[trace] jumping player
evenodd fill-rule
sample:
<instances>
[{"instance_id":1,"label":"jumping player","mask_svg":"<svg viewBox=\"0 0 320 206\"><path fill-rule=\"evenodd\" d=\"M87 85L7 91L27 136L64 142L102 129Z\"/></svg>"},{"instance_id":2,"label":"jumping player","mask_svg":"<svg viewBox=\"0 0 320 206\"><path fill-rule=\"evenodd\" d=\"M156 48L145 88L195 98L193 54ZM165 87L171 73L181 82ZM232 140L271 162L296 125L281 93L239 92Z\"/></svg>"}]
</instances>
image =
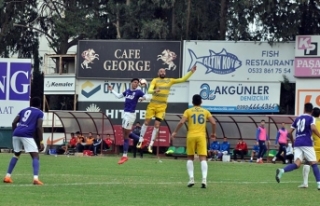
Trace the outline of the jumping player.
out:
<instances>
[{"instance_id":1,"label":"jumping player","mask_svg":"<svg viewBox=\"0 0 320 206\"><path fill-rule=\"evenodd\" d=\"M184 113L182 118L178 124L176 128L172 134L172 138L174 138L179 130L186 121L188 121L187 143L187 169L190 179L187 186L191 188L194 184L194 167L193 163L196 150L201 162L202 178L202 188L206 188L207 184L207 177L208 167L206 159L207 155L207 151L206 128L206 121L209 120L212 126L212 130L211 137L216 137L215 131L216 129L216 124L214 119L208 110L201 107L202 100L200 95L197 94L193 96L192 102L194 107L187 109Z\"/></svg>"},{"instance_id":2,"label":"jumping player","mask_svg":"<svg viewBox=\"0 0 320 206\"><path fill-rule=\"evenodd\" d=\"M22 148L23 146L26 153L30 153L32 159L33 173L34 177L33 184L36 185L44 185L38 178L39 172L39 159L38 148L36 143L34 139L34 133L37 132L37 137L40 142L40 150L43 150L44 146L43 145L43 130L42 125L44 116L43 112L39 109L41 105L41 99L37 97L31 98L31 106L21 110L12 123L13 133L13 143L14 155L11 159L6 175L3 181L5 183L12 183L11 175L14 168L21 154Z\"/></svg>"},{"instance_id":3,"label":"jumping player","mask_svg":"<svg viewBox=\"0 0 320 206\"><path fill-rule=\"evenodd\" d=\"M152 80L148 90L148 93L153 95L147 107L146 111L146 115L144 124L142 125L141 132L138 145L137 143L137 148L141 148L142 143L148 126L150 122L151 118L155 117L155 122L150 143L148 147L148 150L151 154L153 145L158 133L161 122L164 119L167 106L167 101L169 94L171 86L175 84L184 82L190 78L192 74L196 71L196 66L193 66L190 72L189 72L183 77L178 79L170 78L166 78L166 69L159 69L158 74L158 78L155 78Z\"/></svg>"},{"instance_id":4,"label":"jumping player","mask_svg":"<svg viewBox=\"0 0 320 206\"><path fill-rule=\"evenodd\" d=\"M313 170L317 185L318 190L320 190L320 174L319 169L317 165L317 161L315 152L311 136L313 131L320 139L320 134L315 125L315 119L311 115L314 106L310 103L306 103L304 106L304 114L297 117L293 123L290 132L289 130L289 135L291 140L294 144L295 151L294 152L294 163L288 165L282 169L277 169L275 179L279 183L282 176L285 172L290 172L294 170L299 168L301 164L303 159L306 159L310 164ZM292 134L295 129L296 131L296 138L294 142Z\"/></svg>"},{"instance_id":5,"label":"jumping player","mask_svg":"<svg viewBox=\"0 0 320 206\"><path fill-rule=\"evenodd\" d=\"M125 97L125 102L124 113L122 122L123 134L124 138L123 149L123 155L121 159L119 160L118 164L122 164L128 160L127 153L128 153L129 145L129 136L136 118L136 114L135 112L138 101L141 101L147 99L147 95L146 95L139 89L137 89L139 84L139 79L134 77L131 81L131 88L127 90L120 94L114 91L110 85L108 88L118 99Z\"/></svg>"},{"instance_id":6,"label":"jumping player","mask_svg":"<svg viewBox=\"0 0 320 206\"><path fill-rule=\"evenodd\" d=\"M307 165L304 165L302 173L303 177L303 184L300 185L299 188L308 188L308 178L310 170L310 165L306 164ZM312 115L315 119L315 125L317 130L320 131L320 117L319 119L320 113L320 109L316 107L313 110ZM312 133L313 142L313 146L315 150L315 151L319 149L320 147L320 140L315 133ZM316 157L318 162L320 158L317 152L316 152Z\"/></svg>"}]
</instances>

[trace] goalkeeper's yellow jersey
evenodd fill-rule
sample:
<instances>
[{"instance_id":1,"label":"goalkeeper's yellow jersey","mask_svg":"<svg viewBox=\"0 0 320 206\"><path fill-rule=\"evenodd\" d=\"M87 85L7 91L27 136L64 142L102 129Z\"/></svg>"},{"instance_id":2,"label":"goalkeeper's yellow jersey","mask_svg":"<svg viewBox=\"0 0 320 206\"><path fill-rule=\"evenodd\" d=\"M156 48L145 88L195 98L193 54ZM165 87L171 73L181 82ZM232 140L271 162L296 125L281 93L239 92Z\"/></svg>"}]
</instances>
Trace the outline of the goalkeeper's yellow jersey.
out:
<instances>
[{"instance_id":1,"label":"goalkeeper's yellow jersey","mask_svg":"<svg viewBox=\"0 0 320 206\"><path fill-rule=\"evenodd\" d=\"M320 147L320 138L314 133L312 133L313 143L314 143L314 147ZM320 118L315 118L315 125L318 131L320 132Z\"/></svg>"},{"instance_id":2,"label":"goalkeeper's yellow jersey","mask_svg":"<svg viewBox=\"0 0 320 206\"><path fill-rule=\"evenodd\" d=\"M190 78L193 73L191 71L181 78L176 79L174 78L154 78L151 82L148 91L149 94L152 94L152 97L150 101L150 104L160 104L165 105L167 104L167 100L170 93L170 89L173 84L181 83L184 82ZM155 88L160 90L160 92L156 93L154 93Z\"/></svg>"}]
</instances>

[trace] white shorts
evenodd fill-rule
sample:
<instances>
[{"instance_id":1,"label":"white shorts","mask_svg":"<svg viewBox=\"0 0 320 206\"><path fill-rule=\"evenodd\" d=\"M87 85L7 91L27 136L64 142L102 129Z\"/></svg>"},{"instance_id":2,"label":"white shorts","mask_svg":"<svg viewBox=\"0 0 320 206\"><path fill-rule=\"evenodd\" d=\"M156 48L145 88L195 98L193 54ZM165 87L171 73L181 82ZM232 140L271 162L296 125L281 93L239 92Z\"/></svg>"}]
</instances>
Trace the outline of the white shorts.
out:
<instances>
[{"instance_id":1,"label":"white shorts","mask_svg":"<svg viewBox=\"0 0 320 206\"><path fill-rule=\"evenodd\" d=\"M18 153L19 152L23 150L23 146L24 147L24 151L28 153L33 152L38 152L38 148L34 139L32 138L21 137L13 136L13 148L14 152Z\"/></svg>"},{"instance_id":2,"label":"white shorts","mask_svg":"<svg viewBox=\"0 0 320 206\"><path fill-rule=\"evenodd\" d=\"M136 113L134 113L124 112L124 114L122 122L122 128L126 129L127 130L131 130L135 121L136 117Z\"/></svg>"},{"instance_id":3,"label":"white shorts","mask_svg":"<svg viewBox=\"0 0 320 206\"><path fill-rule=\"evenodd\" d=\"M294 161L298 160L296 159L301 159L299 160L303 161L303 159L307 159L306 160L311 162L313 161L317 162L316 154L314 148L315 147L302 146L304 147L295 147L294 150Z\"/></svg>"}]
</instances>

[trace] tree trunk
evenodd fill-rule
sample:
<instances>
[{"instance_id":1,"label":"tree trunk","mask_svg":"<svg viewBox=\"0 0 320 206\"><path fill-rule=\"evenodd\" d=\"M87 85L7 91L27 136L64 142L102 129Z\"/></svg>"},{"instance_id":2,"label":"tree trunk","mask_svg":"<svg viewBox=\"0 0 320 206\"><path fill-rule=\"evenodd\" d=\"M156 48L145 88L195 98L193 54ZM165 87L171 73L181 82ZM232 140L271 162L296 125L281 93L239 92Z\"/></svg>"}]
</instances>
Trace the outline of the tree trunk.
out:
<instances>
[{"instance_id":1,"label":"tree trunk","mask_svg":"<svg viewBox=\"0 0 320 206\"><path fill-rule=\"evenodd\" d=\"M116 37L117 39L121 39L120 26L120 15L119 6L117 2L117 6L116 19L116 23L114 23L114 25L116 28L117 35ZM130 0L127 0L127 4L129 2L130 4Z\"/></svg>"},{"instance_id":2,"label":"tree trunk","mask_svg":"<svg viewBox=\"0 0 320 206\"><path fill-rule=\"evenodd\" d=\"M175 12L174 5L173 5L171 10L172 12L172 17L171 22L172 26L171 24L171 30L172 38L174 38L175 40L176 36L176 28L175 30L176 26L175 17Z\"/></svg>"},{"instance_id":3,"label":"tree trunk","mask_svg":"<svg viewBox=\"0 0 320 206\"><path fill-rule=\"evenodd\" d=\"M190 16L191 8L190 10L191 6L191 0L188 0L187 9L187 13L186 28L186 37L185 35L186 39L187 41L189 38L189 28L190 20Z\"/></svg>"},{"instance_id":4,"label":"tree trunk","mask_svg":"<svg viewBox=\"0 0 320 206\"><path fill-rule=\"evenodd\" d=\"M221 0L220 17L220 40L225 40L226 36L227 20L227 11L228 1L230 0Z\"/></svg>"}]
</instances>

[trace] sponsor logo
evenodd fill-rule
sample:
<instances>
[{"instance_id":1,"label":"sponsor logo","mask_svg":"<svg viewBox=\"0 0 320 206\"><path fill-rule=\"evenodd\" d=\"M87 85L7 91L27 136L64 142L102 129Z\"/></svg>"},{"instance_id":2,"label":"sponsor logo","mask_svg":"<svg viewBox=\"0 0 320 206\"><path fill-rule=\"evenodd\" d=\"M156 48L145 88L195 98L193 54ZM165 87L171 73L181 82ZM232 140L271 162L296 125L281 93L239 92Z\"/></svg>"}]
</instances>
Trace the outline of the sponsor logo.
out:
<instances>
[{"instance_id":1,"label":"sponsor logo","mask_svg":"<svg viewBox=\"0 0 320 206\"><path fill-rule=\"evenodd\" d=\"M46 87L50 88L48 87L72 87L73 85L73 83L65 82L62 83L54 82L47 81L46 86Z\"/></svg>"},{"instance_id":2,"label":"sponsor logo","mask_svg":"<svg viewBox=\"0 0 320 206\"><path fill-rule=\"evenodd\" d=\"M86 82L82 84L81 89L81 94L87 98L89 98L96 93L101 90L101 85L99 85L95 87L94 88L94 84L92 82L88 81L86 81ZM89 88L89 92L88 90Z\"/></svg>"},{"instance_id":3,"label":"sponsor logo","mask_svg":"<svg viewBox=\"0 0 320 206\"><path fill-rule=\"evenodd\" d=\"M100 112L100 108L95 104L90 104L87 108L86 106L86 111L91 112Z\"/></svg>"},{"instance_id":4,"label":"sponsor logo","mask_svg":"<svg viewBox=\"0 0 320 206\"><path fill-rule=\"evenodd\" d=\"M160 60L162 60L163 64L168 66L168 67L164 69L168 70L172 70L173 72L176 68L176 66L174 62L173 62L177 57L176 53L172 51L168 50L170 49L165 49L161 54L157 56L157 61Z\"/></svg>"},{"instance_id":5,"label":"sponsor logo","mask_svg":"<svg viewBox=\"0 0 320 206\"><path fill-rule=\"evenodd\" d=\"M84 60L81 64L82 69L92 69L89 64L93 64L93 62L95 59L99 60L99 54L96 54L94 50L92 49L88 49L84 51L83 51L81 55Z\"/></svg>"},{"instance_id":6,"label":"sponsor logo","mask_svg":"<svg viewBox=\"0 0 320 206\"><path fill-rule=\"evenodd\" d=\"M311 42L311 36L299 36L298 39L298 47L297 45L298 50L304 50L304 55L308 56L309 55L317 55L318 45L318 43L316 42Z\"/></svg>"},{"instance_id":7,"label":"sponsor logo","mask_svg":"<svg viewBox=\"0 0 320 206\"><path fill-rule=\"evenodd\" d=\"M207 56L198 57L193 50L189 49L188 49L191 60L188 71L190 71L193 66L198 63L199 64L203 65L207 69L205 73L206 74L213 73L223 75L235 72L236 70L237 69L241 67L242 63L238 58L237 56L233 54L226 51L224 48L221 52L217 53L212 50L209 50L209 55Z\"/></svg>"}]
</instances>

